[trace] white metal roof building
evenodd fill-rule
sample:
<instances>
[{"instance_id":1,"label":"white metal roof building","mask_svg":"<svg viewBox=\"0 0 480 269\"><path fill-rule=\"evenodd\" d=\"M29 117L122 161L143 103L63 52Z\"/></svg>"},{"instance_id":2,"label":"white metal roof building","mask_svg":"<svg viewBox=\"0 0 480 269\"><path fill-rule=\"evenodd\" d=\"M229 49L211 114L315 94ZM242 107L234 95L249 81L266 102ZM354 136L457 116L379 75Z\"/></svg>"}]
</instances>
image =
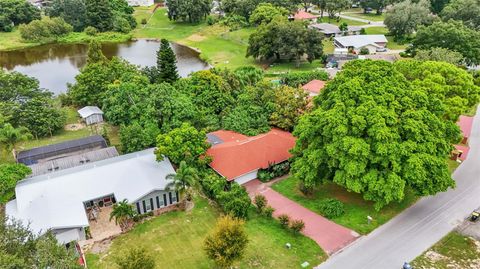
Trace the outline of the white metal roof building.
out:
<instances>
[{"instance_id":1,"label":"white metal roof building","mask_svg":"<svg viewBox=\"0 0 480 269\"><path fill-rule=\"evenodd\" d=\"M113 194L117 201L127 199L130 203L134 203L152 192L165 189L168 183L166 176L175 172L169 160L165 158L163 162L157 162L152 148L144 151L137 152L47 174L29 178L19 182L15 189L16 199L6 203L6 214L10 217L21 220L26 224L30 222L30 227L34 232L41 233L50 229L55 230L76 229L89 226L89 224L84 205L86 201ZM78 238L68 238L73 241Z\"/></svg>"},{"instance_id":2,"label":"white metal roof building","mask_svg":"<svg viewBox=\"0 0 480 269\"><path fill-rule=\"evenodd\" d=\"M93 106L86 106L79 110L78 111L78 112L87 125L95 124L96 123L103 122L103 111L98 108L99 107Z\"/></svg>"},{"instance_id":3,"label":"white metal roof building","mask_svg":"<svg viewBox=\"0 0 480 269\"><path fill-rule=\"evenodd\" d=\"M351 48L355 50L358 50L366 46L371 52L375 50L375 48L385 48L388 41L384 35L354 35L350 36L335 37L334 42L335 46L339 48Z\"/></svg>"}]
</instances>

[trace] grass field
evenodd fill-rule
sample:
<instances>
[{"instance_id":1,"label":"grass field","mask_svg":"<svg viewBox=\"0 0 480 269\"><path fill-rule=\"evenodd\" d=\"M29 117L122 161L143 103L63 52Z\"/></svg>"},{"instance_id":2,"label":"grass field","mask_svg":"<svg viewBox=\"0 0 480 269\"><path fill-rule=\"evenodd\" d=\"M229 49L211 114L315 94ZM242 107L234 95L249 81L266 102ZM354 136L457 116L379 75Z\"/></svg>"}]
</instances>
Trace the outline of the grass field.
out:
<instances>
[{"instance_id":1,"label":"grass field","mask_svg":"<svg viewBox=\"0 0 480 269\"><path fill-rule=\"evenodd\" d=\"M370 28L365 28L366 34L381 34L386 35L386 37L388 41L387 47L390 49L398 50L407 48L408 44L400 44L394 41L394 40L393 36L389 36L388 33L388 29L384 27L368 27Z\"/></svg>"},{"instance_id":2,"label":"grass field","mask_svg":"<svg viewBox=\"0 0 480 269\"><path fill-rule=\"evenodd\" d=\"M412 264L414 268L432 268L439 269L462 268L477 268L480 263L480 242L476 241L473 239L462 235L457 232L452 232L437 243L431 248L413 261Z\"/></svg>"},{"instance_id":3,"label":"grass field","mask_svg":"<svg viewBox=\"0 0 480 269\"><path fill-rule=\"evenodd\" d=\"M381 210L377 212L374 208L372 202L365 201L362 196L356 193L350 192L335 184L325 184L318 187L312 196L305 196L298 188L299 181L292 176L273 185L272 188L292 200L297 202L315 212L321 213L318 207L319 201L328 198L335 198L343 202L345 206L345 214L332 220L339 224L354 230L359 233L366 234L383 224L408 207L415 202L417 198L412 192L407 192L404 200L399 203L393 203L385 207ZM373 220L369 225L367 222L367 216L371 216Z\"/></svg>"},{"instance_id":4,"label":"grass field","mask_svg":"<svg viewBox=\"0 0 480 269\"><path fill-rule=\"evenodd\" d=\"M195 268L214 268L213 263L206 257L202 248L204 239L214 226L219 213L206 200L197 198L194 209L190 212L173 212L165 214L138 225L131 231L116 238L107 253L97 254L87 253L87 260L88 268L94 269L115 268L115 257L134 246L142 246L151 251L156 261L156 268L186 269ZM236 264L234 268L300 268L300 264L307 261L314 267L326 259L326 255L314 241L301 235L296 236L280 227L277 221L258 216L252 210L251 217L247 222L245 226L249 239L247 250L242 260ZM292 249L284 248L287 242L291 243Z\"/></svg>"},{"instance_id":5,"label":"grass field","mask_svg":"<svg viewBox=\"0 0 480 269\"><path fill-rule=\"evenodd\" d=\"M347 25L352 26L357 26L364 25L367 23L343 18L338 19L340 20L335 19L331 19L327 17L323 17L323 19L319 18L317 22L321 22L333 24L338 26L339 25L345 22Z\"/></svg>"},{"instance_id":6,"label":"grass field","mask_svg":"<svg viewBox=\"0 0 480 269\"><path fill-rule=\"evenodd\" d=\"M341 13L345 15L358 18L373 21L383 21L385 18L385 12L379 15L377 15L375 11L374 11L370 13L363 13L363 9L359 8L353 8L343 12Z\"/></svg>"}]
</instances>

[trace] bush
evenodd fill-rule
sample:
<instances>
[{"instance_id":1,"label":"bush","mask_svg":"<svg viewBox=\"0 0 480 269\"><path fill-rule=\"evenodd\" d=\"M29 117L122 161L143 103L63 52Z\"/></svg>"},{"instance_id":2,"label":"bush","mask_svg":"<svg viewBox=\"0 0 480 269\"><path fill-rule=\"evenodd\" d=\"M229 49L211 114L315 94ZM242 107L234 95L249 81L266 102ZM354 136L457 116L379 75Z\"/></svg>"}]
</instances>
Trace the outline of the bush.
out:
<instances>
[{"instance_id":1,"label":"bush","mask_svg":"<svg viewBox=\"0 0 480 269\"><path fill-rule=\"evenodd\" d=\"M113 30L117 32L125 33L129 33L130 32L132 28L130 23L127 19L122 16L116 16L113 25Z\"/></svg>"},{"instance_id":2,"label":"bush","mask_svg":"<svg viewBox=\"0 0 480 269\"><path fill-rule=\"evenodd\" d=\"M273 175L269 172L267 170L261 169L263 170L259 170L257 174L258 179L262 182L267 182L271 180L272 178L273 180Z\"/></svg>"},{"instance_id":3,"label":"bush","mask_svg":"<svg viewBox=\"0 0 480 269\"><path fill-rule=\"evenodd\" d=\"M257 209L259 213L263 212L264 209L267 204L267 201L264 195L258 194L254 196L254 203L257 208Z\"/></svg>"},{"instance_id":4,"label":"bush","mask_svg":"<svg viewBox=\"0 0 480 269\"><path fill-rule=\"evenodd\" d=\"M209 15L208 17L207 15L206 23L207 21L207 25L213 25L218 21L216 17Z\"/></svg>"},{"instance_id":5,"label":"bush","mask_svg":"<svg viewBox=\"0 0 480 269\"><path fill-rule=\"evenodd\" d=\"M328 73L322 70L313 70L315 71L299 72L290 72L284 75L281 79L281 83L292 87L298 87L307 83L314 79L321 80L328 80Z\"/></svg>"},{"instance_id":6,"label":"bush","mask_svg":"<svg viewBox=\"0 0 480 269\"><path fill-rule=\"evenodd\" d=\"M344 204L340 201L336 199L332 198L328 199L326 199L321 201L319 205L319 209L322 215L330 219L338 217L343 215L345 212Z\"/></svg>"},{"instance_id":7,"label":"bush","mask_svg":"<svg viewBox=\"0 0 480 269\"><path fill-rule=\"evenodd\" d=\"M296 234L300 233L304 228L305 226L305 224L303 220L293 220L290 224L289 228Z\"/></svg>"},{"instance_id":8,"label":"bush","mask_svg":"<svg viewBox=\"0 0 480 269\"><path fill-rule=\"evenodd\" d=\"M147 23L147 19L145 18L144 17L141 21L142 26L143 25L146 25Z\"/></svg>"},{"instance_id":9,"label":"bush","mask_svg":"<svg viewBox=\"0 0 480 269\"><path fill-rule=\"evenodd\" d=\"M21 36L24 40L36 42L53 42L58 38L67 34L73 31L73 27L67 23L61 18L57 17L52 19L46 17L39 20L35 20L27 25L21 25L19 28Z\"/></svg>"},{"instance_id":10,"label":"bush","mask_svg":"<svg viewBox=\"0 0 480 269\"><path fill-rule=\"evenodd\" d=\"M13 29L13 23L8 17L1 15L0 16L0 31L7 32L11 32Z\"/></svg>"},{"instance_id":11,"label":"bush","mask_svg":"<svg viewBox=\"0 0 480 269\"><path fill-rule=\"evenodd\" d=\"M145 269L151 269L155 268L155 260L153 256L144 248L140 247L134 247L136 248L131 248L121 255L115 258L115 262L119 267L121 269L136 269L140 268Z\"/></svg>"},{"instance_id":12,"label":"bush","mask_svg":"<svg viewBox=\"0 0 480 269\"><path fill-rule=\"evenodd\" d=\"M359 52L360 55L366 55L370 54L370 52L368 48L364 47L362 47Z\"/></svg>"},{"instance_id":13,"label":"bush","mask_svg":"<svg viewBox=\"0 0 480 269\"><path fill-rule=\"evenodd\" d=\"M265 207L262 214L266 217L268 218L272 218L273 214L275 210L273 207L269 206Z\"/></svg>"},{"instance_id":14,"label":"bush","mask_svg":"<svg viewBox=\"0 0 480 269\"><path fill-rule=\"evenodd\" d=\"M91 26L89 26L84 29L85 34L87 34L89 36L95 36L98 32L98 31L95 27Z\"/></svg>"},{"instance_id":15,"label":"bush","mask_svg":"<svg viewBox=\"0 0 480 269\"><path fill-rule=\"evenodd\" d=\"M229 27L231 32L232 31L238 30L240 29L248 26L248 22L246 20L243 16L235 15L227 15L221 22L222 24Z\"/></svg>"},{"instance_id":16,"label":"bush","mask_svg":"<svg viewBox=\"0 0 480 269\"><path fill-rule=\"evenodd\" d=\"M263 169L259 170L257 176L259 180L263 182L267 182L274 178L282 176L288 174L288 173L290 169L290 163L288 162L282 162L282 163L270 165L267 169Z\"/></svg>"},{"instance_id":17,"label":"bush","mask_svg":"<svg viewBox=\"0 0 480 269\"><path fill-rule=\"evenodd\" d=\"M365 28L361 28L360 33L360 35L366 35L367 34Z\"/></svg>"},{"instance_id":18,"label":"bush","mask_svg":"<svg viewBox=\"0 0 480 269\"><path fill-rule=\"evenodd\" d=\"M284 228L288 228L290 224L290 217L288 215L284 214L280 215L279 214L278 219L279 221L281 226Z\"/></svg>"},{"instance_id":19,"label":"bush","mask_svg":"<svg viewBox=\"0 0 480 269\"><path fill-rule=\"evenodd\" d=\"M226 214L229 214L237 218L246 219L248 216L248 212L251 205L251 201L249 196L244 187L240 186L237 182L232 182L231 187L229 191L224 191L219 193L216 198L218 203L220 204Z\"/></svg>"}]
</instances>

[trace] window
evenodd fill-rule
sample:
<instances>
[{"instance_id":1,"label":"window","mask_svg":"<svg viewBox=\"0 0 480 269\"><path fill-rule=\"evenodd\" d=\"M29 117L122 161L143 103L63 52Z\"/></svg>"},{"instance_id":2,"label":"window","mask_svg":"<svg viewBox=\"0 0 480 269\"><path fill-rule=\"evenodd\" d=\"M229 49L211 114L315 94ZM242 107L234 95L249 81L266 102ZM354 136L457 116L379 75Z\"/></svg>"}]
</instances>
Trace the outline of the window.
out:
<instances>
[{"instance_id":1,"label":"window","mask_svg":"<svg viewBox=\"0 0 480 269\"><path fill-rule=\"evenodd\" d=\"M164 205L167 206L168 204L167 203L167 199L166 194L163 194Z\"/></svg>"},{"instance_id":2,"label":"window","mask_svg":"<svg viewBox=\"0 0 480 269\"><path fill-rule=\"evenodd\" d=\"M173 193L169 192L169 201L171 205L172 203L172 194Z\"/></svg>"},{"instance_id":3,"label":"window","mask_svg":"<svg viewBox=\"0 0 480 269\"><path fill-rule=\"evenodd\" d=\"M142 201L143 207L143 213L146 213L147 212L147 208L146 205L145 200Z\"/></svg>"},{"instance_id":4,"label":"window","mask_svg":"<svg viewBox=\"0 0 480 269\"><path fill-rule=\"evenodd\" d=\"M154 207L153 198L150 198L150 202L151 210L154 210Z\"/></svg>"},{"instance_id":5,"label":"window","mask_svg":"<svg viewBox=\"0 0 480 269\"><path fill-rule=\"evenodd\" d=\"M179 202L179 194L177 190L176 195L176 202Z\"/></svg>"},{"instance_id":6,"label":"window","mask_svg":"<svg viewBox=\"0 0 480 269\"><path fill-rule=\"evenodd\" d=\"M160 201L159 196L156 196L156 200L157 208L158 208L162 207L160 205Z\"/></svg>"},{"instance_id":7,"label":"window","mask_svg":"<svg viewBox=\"0 0 480 269\"><path fill-rule=\"evenodd\" d=\"M138 202L136 203L137 213L140 214L141 214L140 203Z\"/></svg>"},{"instance_id":8,"label":"window","mask_svg":"<svg viewBox=\"0 0 480 269\"><path fill-rule=\"evenodd\" d=\"M143 200L144 205L146 205L146 210L144 211L148 212L152 210L151 205L151 203L147 202L145 201L147 200Z\"/></svg>"}]
</instances>

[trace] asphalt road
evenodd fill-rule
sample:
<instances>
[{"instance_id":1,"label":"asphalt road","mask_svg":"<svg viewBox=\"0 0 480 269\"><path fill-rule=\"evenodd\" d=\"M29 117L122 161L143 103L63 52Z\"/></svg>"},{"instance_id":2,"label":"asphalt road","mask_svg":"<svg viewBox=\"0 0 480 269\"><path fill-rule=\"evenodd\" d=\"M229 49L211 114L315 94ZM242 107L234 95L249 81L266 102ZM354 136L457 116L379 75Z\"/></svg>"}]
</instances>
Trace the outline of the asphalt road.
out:
<instances>
[{"instance_id":1,"label":"asphalt road","mask_svg":"<svg viewBox=\"0 0 480 269\"><path fill-rule=\"evenodd\" d=\"M366 236L362 237L346 248L331 257L326 262L315 268L322 269L400 269L405 261L410 261L425 251L461 223L472 211L480 206L480 108L475 118L469 143L471 149L467 160L457 168L453 175L457 185L455 189L429 197L425 197L390 221Z\"/></svg>"}]
</instances>

